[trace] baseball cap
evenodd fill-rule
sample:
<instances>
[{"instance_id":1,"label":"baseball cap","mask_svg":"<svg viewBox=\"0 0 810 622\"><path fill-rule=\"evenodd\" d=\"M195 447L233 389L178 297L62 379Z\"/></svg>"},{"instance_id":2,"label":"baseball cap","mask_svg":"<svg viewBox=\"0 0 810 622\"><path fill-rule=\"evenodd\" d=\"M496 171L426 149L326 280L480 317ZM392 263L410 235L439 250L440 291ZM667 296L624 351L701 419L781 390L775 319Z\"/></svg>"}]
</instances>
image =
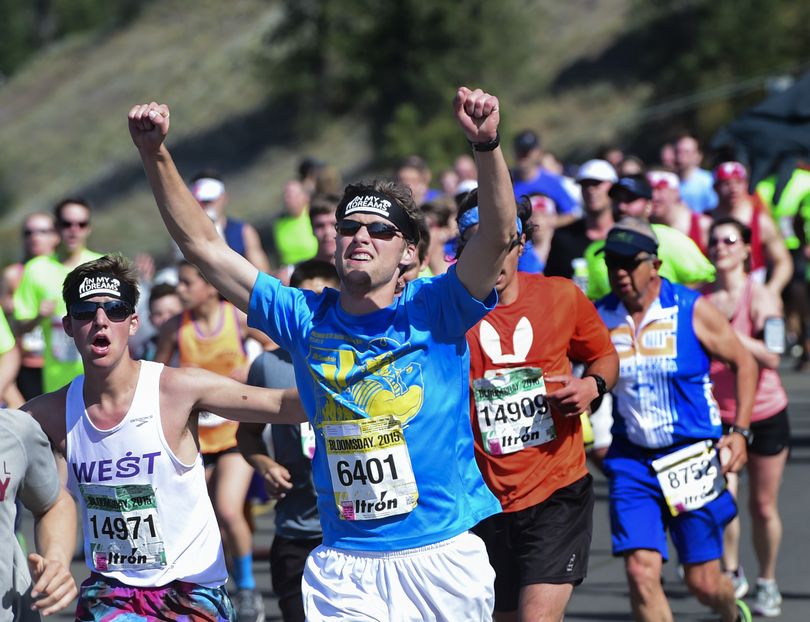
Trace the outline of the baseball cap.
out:
<instances>
[{"instance_id":1,"label":"baseball cap","mask_svg":"<svg viewBox=\"0 0 810 622\"><path fill-rule=\"evenodd\" d=\"M204 202L214 201L224 194L224 184L219 180L211 178L202 178L197 180L192 184L190 189L192 194L197 201Z\"/></svg>"},{"instance_id":2,"label":"baseball cap","mask_svg":"<svg viewBox=\"0 0 810 622\"><path fill-rule=\"evenodd\" d=\"M634 256L640 252L646 252L652 254L657 254L658 246L658 240L649 222L635 217L624 217L608 232L603 251L625 256Z\"/></svg>"},{"instance_id":3,"label":"baseball cap","mask_svg":"<svg viewBox=\"0 0 810 622\"><path fill-rule=\"evenodd\" d=\"M540 147L541 144L540 139L537 133L531 130L523 130L517 134L513 142L514 151L521 156L528 154L532 150Z\"/></svg>"},{"instance_id":4,"label":"baseball cap","mask_svg":"<svg viewBox=\"0 0 810 622\"><path fill-rule=\"evenodd\" d=\"M646 178L642 175L636 176L628 176L619 178L613 185L609 192L609 196L615 200L622 189L637 197L641 198L652 199L652 194L650 186Z\"/></svg>"},{"instance_id":5,"label":"baseball cap","mask_svg":"<svg viewBox=\"0 0 810 622\"><path fill-rule=\"evenodd\" d=\"M470 192L478 187L478 183L477 180L462 180L457 186L455 190L454 196L456 196Z\"/></svg>"},{"instance_id":6,"label":"baseball cap","mask_svg":"<svg viewBox=\"0 0 810 622\"><path fill-rule=\"evenodd\" d=\"M657 189L663 188L678 189L680 186L680 182L678 177L674 172L657 170L655 171L649 171L647 174L647 180L651 187Z\"/></svg>"},{"instance_id":7,"label":"baseball cap","mask_svg":"<svg viewBox=\"0 0 810 622\"><path fill-rule=\"evenodd\" d=\"M586 180L607 181L614 183L618 180L615 169L610 163L605 160L599 159L593 159L584 163L580 166L576 175L576 181L579 182Z\"/></svg>"},{"instance_id":8,"label":"baseball cap","mask_svg":"<svg viewBox=\"0 0 810 622\"><path fill-rule=\"evenodd\" d=\"M714 177L715 181L735 179L743 180L747 180L747 173L745 167L740 162L732 161L728 161L717 166L714 171Z\"/></svg>"}]
</instances>

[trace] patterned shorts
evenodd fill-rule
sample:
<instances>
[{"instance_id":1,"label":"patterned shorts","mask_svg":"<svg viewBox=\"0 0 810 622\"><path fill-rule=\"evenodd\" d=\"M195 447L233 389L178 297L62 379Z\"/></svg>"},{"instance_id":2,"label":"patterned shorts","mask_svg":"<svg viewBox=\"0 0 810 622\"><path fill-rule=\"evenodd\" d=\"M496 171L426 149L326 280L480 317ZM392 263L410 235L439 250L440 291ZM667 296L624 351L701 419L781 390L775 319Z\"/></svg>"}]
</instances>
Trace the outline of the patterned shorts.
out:
<instances>
[{"instance_id":1,"label":"patterned shorts","mask_svg":"<svg viewBox=\"0 0 810 622\"><path fill-rule=\"evenodd\" d=\"M236 614L224 586L209 588L191 583L176 581L160 587L133 587L92 572L90 577L82 583L75 616L76 620L103 622L115 620L119 622L136 622L153 620L191 622L217 622L237 619Z\"/></svg>"}]
</instances>

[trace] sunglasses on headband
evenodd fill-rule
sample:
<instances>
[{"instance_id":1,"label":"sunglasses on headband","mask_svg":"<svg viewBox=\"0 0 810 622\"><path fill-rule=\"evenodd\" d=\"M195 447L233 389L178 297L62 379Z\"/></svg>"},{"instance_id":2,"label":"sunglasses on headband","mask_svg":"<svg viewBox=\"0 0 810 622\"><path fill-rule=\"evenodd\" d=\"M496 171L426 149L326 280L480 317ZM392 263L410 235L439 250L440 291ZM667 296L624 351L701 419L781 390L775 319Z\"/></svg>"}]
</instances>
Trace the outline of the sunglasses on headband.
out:
<instances>
[{"instance_id":1,"label":"sunglasses on headband","mask_svg":"<svg viewBox=\"0 0 810 622\"><path fill-rule=\"evenodd\" d=\"M391 224L383 222L362 223L351 219L343 219L336 224L336 230L339 235L348 237L353 236L363 227L365 227L369 236L376 239L389 240L401 233L399 229Z\"/></svg>"},{"instance_id":2,"label":"sunglasses on headband","mask_svg":"<svg viewBox=\"0 0 810 622\"><path fill-rule=\"evenodd\" d=\"M133 312L132 307L126 302L122 300L111 300L103 302L83 301L72 303L69 310L70 317L76 320L85 321L92 320L95 316L99 308L103 309L108 319L114 322L120 322L126 320Z\"/></svg>"}]
</instances>

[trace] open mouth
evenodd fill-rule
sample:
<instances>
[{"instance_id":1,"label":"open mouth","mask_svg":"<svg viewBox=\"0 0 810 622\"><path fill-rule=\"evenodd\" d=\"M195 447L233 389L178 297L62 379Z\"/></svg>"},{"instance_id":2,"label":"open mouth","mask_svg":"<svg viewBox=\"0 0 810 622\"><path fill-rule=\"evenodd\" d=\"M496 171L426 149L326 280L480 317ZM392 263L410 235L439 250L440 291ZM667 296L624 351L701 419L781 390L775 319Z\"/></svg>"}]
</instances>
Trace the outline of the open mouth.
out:
<instances>
[{"instance_id":1,"label":"open mouth","mask_svg":"<svg viewBox=\"0 0 810 622\"><path fill-rule=\"evenodd\" d=\"M100 354L104 354L109 350L110 344L110 340L106 336L102 335L97 335L93 340L91 344L92 349L94 353Z\"/></svg>"}]
</instances>

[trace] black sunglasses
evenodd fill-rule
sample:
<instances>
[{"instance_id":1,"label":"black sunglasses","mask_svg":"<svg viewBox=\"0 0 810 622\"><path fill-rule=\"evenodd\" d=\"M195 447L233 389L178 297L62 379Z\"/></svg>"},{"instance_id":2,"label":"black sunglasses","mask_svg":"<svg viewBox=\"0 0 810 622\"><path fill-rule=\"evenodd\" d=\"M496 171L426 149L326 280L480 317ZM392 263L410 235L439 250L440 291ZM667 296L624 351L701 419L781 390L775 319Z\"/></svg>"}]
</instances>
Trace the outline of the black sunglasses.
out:
<instances>
[{"instance_id":1,"label":"black sunglasses","mask_svg":"<svg viewBox=\"0 0 810 622\"><path fill-rule=\"evenodd\" d=\"M634 271L638 266L645 262L653 259L654 255L646 255L639 257L619 255L609 254L605 254L605 263L609 270L617 270L622 269L629 273Z\"/></svg>"},{"instance_id":2,"label":"black sunglasses","mask_svg":"<svg viewBox=\"0 0 810 622\"><path fill-rule=\"evenodd\" d=\"M120 322L125 320L133 313L133 309L127 302L120 300L111 300L103 302L84 301L73 303L70 307L69 314L74 320L85 321L92 320L95 316L99 308L103 309L108 319L114 322Z\"/></svg>"},{"instance_id":3,"label":"black sunglasses","mask_svg":"<svg viewBox=\"0 0 810 622\"><path fill-rule=\"evenodd\" d=\"M60 219L57 222L58 227L64 229L69 229L75 227L81 229L86 229L89 225L89 220L79 221L68 221Z\"/></svg>"},{"instance_id":4,"label":"black sunglasses","mask_svg":"<svg viewBox=\"0 0 810 622\"><path fill-rule=\"evenodd\" d=\"M732 246L738 242L740 238L734 235L730 235L722 238L711 237L708 242L709 247L713 248L717 246L722 243L725 246Z\"/></svg>"},{"instance_id":5,"label":"black sunglasses","mask_svg":"<svg viewBox=\"0 0 810 622\"><path fill-rule=\"evenodd\" d=\"M34 235L39 234L44 235L54 233L54 229L48 228L42 228L38 229L25 229L23 233L24 233L24 237L28 238Z\"/></svg>"},{"instance_id":6,"label":"black sunglasses","mask_svg":"<svg viewBox=\"0 0 810 622\"><path fill-rule=\"evenodd\" d=\"M354 236L362 227L366 227L369 236L376 239L389 240L401 233L398 228L390 224L383 222L362 223L349 219L343 219L335 225L338 234L346 237Z\"/></svg>"}]
</instances>

